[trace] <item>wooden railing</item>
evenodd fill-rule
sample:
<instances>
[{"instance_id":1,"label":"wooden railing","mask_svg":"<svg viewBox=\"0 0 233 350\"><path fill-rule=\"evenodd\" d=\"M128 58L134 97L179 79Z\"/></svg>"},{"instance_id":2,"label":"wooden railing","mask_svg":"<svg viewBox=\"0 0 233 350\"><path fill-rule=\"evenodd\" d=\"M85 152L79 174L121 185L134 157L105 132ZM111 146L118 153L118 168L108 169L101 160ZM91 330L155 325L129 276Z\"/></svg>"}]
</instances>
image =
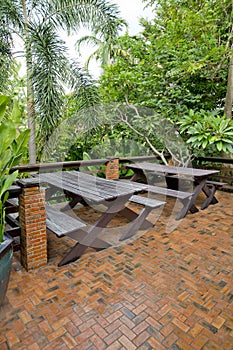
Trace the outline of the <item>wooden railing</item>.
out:
<instances>
[{"instance_id":1,"label":"wooden railing","mask_svg":"<svg viewBox=\"0 0 233 350\"><path fill-rule=\"evenodd\" d=\"M105 173L106 165L111 157L106 158L90 160L83 160L62 162L46 163L35 164L29 165L24 165L13 167L11 171L17 170L21 173L27 173L51 171L69 169L79 169L83 167L92 167L94 166L99 167L98 170L88 170L85 172L94 173ZM216 179L221 179L228 183L231 186L233 186L233 167L230 166L233 165L233 158L207 157L199 157L194 159L194 166L199 168L214 169L219 169L221 174L215 175ZM158 159L158 156L139 156L135 157L119 157L120 170L124 170L124 164L128 162L132 162L151 161Z\"/></svg>"},{"instance_id":2,"label":"wooden railing","mask_svg":"<svg viewBox=\"0 0 233 350\"><path fill-rule=\"evenodd\" d=\"M200 168L209 169L215 169L220 170L220 173L214 176L215 178L216 179L221 180L228 183L228 186L224 186L223 191L224 189L228 190L232 190L233 192L233 165L233 158L229 158L211 157L199 157L195 159L196 163L196 167Z\"/></svg>"},{"instance_id":3,"label":"wooden railing","mask_svg":"<svg viewBox=\"0 0 233 350\"><path fill-rule=\"evenodd\" d=\"M28 164L24 165L16 166L11 169L11 173L12 172L18 169L19 173L29 173L43 171L41 172L48 171L56 170L73 169L78 169L82 167L99 166L103 166L103 170L100 172L105 172L105 167L107 163L112 157L108 157L108 158L89 160L68 161L64 162L43 163L35 164ZM126 163L130 161L137 162L144 161L148 161L157 159L157 157L155 156L139 156L135 157L123 157L119 158L119 163L122 163L120 164Z\"/></svg>"}]
</instances>

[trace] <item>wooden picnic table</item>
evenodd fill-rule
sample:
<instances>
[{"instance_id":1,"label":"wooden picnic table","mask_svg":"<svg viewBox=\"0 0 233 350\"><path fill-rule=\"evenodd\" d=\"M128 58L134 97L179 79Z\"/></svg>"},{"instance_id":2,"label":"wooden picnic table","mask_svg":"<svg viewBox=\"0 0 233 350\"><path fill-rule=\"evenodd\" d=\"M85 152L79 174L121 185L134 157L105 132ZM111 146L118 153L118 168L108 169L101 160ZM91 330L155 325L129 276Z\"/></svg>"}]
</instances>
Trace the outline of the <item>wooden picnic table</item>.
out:
<instances>
[{"instance_id":1,"label":"wooden picnic table","mask_svg":"<svg viewBox=\"0 0 233 350\"><path fill-rule=\"evenodd\" d=\"M70 236L78 241L75 245L62 260L59 264L59 266L75 260L83 254L88 247L94 247L100 249L109 247L110 244L98 238L98 235L117 214L121 214L132 221L120 240L126 239L134 235L137 230L142 226L152 208L149 201L142 209L138 215L126 206L131 197L138 193L147 191L147 185L137 184L136 182L124 183L113 180L108 180L77 171L67 171L63 172L58 172L38 174L38 177L41 184L46 184L49 186L47 191L48 195L46 199L57 198L52 195L58 190L62 190L71 199L64 209L74 208L77 203L81 203L85 205L102 204L107 208L91 227L86 231L79 227L75 232L72 232ZM59 224L59 220L63 221L58 214L55 218L54 229ZM161 201L156 201L156 206L159 207L166 203ZM50 228L54 226L51 223L51 215L49 219ZM65 226L64 224L60 229L64 230ZM49 214L53 214L50 209Z\"/></svg>"},{"instance_id":2,"label":"wooden picnic table","mask_svg":"<svg viewBox=\"0 0 233 350\"><path fill-rule=\"evenodd\" d=\"M202 206L202 210L203 209L207 208L209 204L216 204L218 201L214 195L215 191L211 191L208 185L208 178L215 174L219 173L219 170L209 170L192 168L184 167L180 167L164 165L156 163L148 162L143 162L139 163L129 164L124 165L129 169L131 169L134 171L134 175L132 176L131 181L136 181L140 179L147 183L149 179L152 174L152 182L154 178L162 175L166 178L172 178L178 181L192 181L195 185L191 194L188 204L184 209L179 217L180 218L185 216L189 210L193 213L197 212L199 210L195 205L195 200L202 191L207 196ZM148 190L156 192L156 188L151 182ZM180 188L176 189L177 197L179 196L179 189Z\"/></svg>"}]
</instances>

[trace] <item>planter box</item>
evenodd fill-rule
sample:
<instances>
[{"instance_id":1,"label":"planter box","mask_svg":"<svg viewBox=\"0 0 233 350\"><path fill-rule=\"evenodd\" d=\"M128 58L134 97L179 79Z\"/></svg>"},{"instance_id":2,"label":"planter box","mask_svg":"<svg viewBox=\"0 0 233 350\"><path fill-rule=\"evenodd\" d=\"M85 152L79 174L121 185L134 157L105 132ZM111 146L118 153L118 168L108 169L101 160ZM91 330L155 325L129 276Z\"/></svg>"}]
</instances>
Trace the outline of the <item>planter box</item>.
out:
<instances>
[{"instance_id":1,"label":"planter box","mask_svg":"<svg viewBox=\"0 0 233 350\"><path fill-rule=\"evenodd\" d=\"M2 305L4 301L7 290L10 274L11 270L13 253L13 249L12 245L13 239L8 235L4 235L4 240L0 245L0 305Z\"/></svg>"}]
</instances>

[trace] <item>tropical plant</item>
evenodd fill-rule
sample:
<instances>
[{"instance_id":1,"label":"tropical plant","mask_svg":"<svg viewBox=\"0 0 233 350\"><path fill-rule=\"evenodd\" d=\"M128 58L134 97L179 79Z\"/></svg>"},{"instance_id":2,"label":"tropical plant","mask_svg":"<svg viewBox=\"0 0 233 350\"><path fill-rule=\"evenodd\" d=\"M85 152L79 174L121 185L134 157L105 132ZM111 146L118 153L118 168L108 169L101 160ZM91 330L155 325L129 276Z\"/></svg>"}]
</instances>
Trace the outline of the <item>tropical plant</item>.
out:
<instances>
[{"instance_id":1,"label":"tropical plant","mask_svg":"<svg viewBox=\"0 0 233 350\"><path fill-rule=\"evenodd\" d=\"M0 0L0 31L1 35L0 46L0 59L3 64L1 75L2 88L8 89L7 78L9 77L12 60L15 34L22 41L23 47L21 54L25 58L27 79L27 110L28 126L31 130L29 146L30 162L36 163L36 125L41 148L61 119L66 87L75 92L75 96L83 101L80 108L95 104L98 100L98 93L97 88L93 87L93 82L90 76L83 71L76 63L69 60L67 54L68 50L62 37L65 30L68 34L75 34L82 24L97 33L105 33L109 38L115 37L119 27L119 12L116 6L104 0L47 0L34 2L33 0Z\"/></svg>"},{"instance_id":2,"label":"tropical plant","mask_svg":"<svg viewBox=\"0 0 233 350\"><path fill-rule=\"evenodd\" d=\"M205 135L202 145L189 142L185 147L200 152L217 152L221 149L229 152L231 148L230 133L223 136L223 132L232 133L229 129L231 122L224 126L226 118L222 116L224 110L225 115L230 119L232 118L233 80L232 49L233 38L232 25L232 2L228 0L189 1L183 0L145 0L143 1L153 8L155 16L153 21L140 20L144 30L136 38L125 35L117 39L124 50L130 53L129 57L116 56L112 65L104 68L104 72L100 80L100 87L104 102L128 103L140 107L149 107L154 110L154 117L146 118L140 112L130 123L134 128L136 134L146 135L151 144L155 146L152 130L156 130L156 122L161 119L173 123L173 128L185 126L190 109L202 119L202 110L206 111L204 121L200 120L200 132ZM182 131L182 137L186 142L193 135ZM208 117L214 125L210 132L208 124ZM221 113L215 119L214 114L217 109L221 109ZM194 119L195 128L197 126L195 118ZM230 62L229 74L227 71Z\"/></svg>"},{"instance_id":3,"label":"tropical plant","mask_svg":"<svg viewBox=\"0 0 233 350\"><path fill-rule=\"evenodd\" d=\"M12 109L11 114L11 119L9 116L9 111L6 115L7 108L10 101L10 97L2 95L0 95L0 161L0 244L3 240L3 238L5 223L5 210L4 205L8 198L9 194L8 190L18 175L18 171L11 172L11 168L16 165L21 161L25 151L26 151L27 147L28 140L30 132L29 130L25 130L21 132L17 131L15 123L11 120L15 118L15 114L19 112L16 106Z\"/></svg>"},{"instance_id":4,"label":"tropical plant","mask_svg":"<svg viewBox=\"0 0 233 350\"><path fill-rule=\"evenodd\" d=\"M91 46L95 48L94 52L88 57L86 61L85 66L88 70L91 60L96 59L97 62L100 62L101 66L102 67L106 66L110 66L112 58L117 54L125 54L117 44L116 39L116 37L111 37L113 36L108 37L108 32L106 36L104 32L103 35L99 36L97 32L96 35L86 35L82 37L76 41L76 46L80 54L81 54L81 49L82 45L87 45ZM125 21L121 19L119 19L119 29L123 27L123 26L127 27L127 25Z\"/></svg>"},{"instance_id":5,"label":"tropical plant","mask_svg":"<svg viewBox=\"0 0 233 350\"><path fill-rule=\"evenodd\" d=\"M187 139L187 143L192 147L194 153L198 156L198 151L207 149L211 147L211 150L217 152L224 152L230 154L233 152L233 120L228 118L224 115L222 115L222 111L217 110L213 111L206 111L202 110L199 112L195 112L191 110L188 116L185 116L182 120L178 122L180 129L181 134L186 134Z\"/></svg>"},{"instance_id":6,"label":"tropical plant","mask_svg":"<svg viewBox=\"0 0 233 350\"><path fill-rule=\"evenodd\" d=\"M159 0L154 2L155 19L150 22L142 19L143 31L137 37L123 36L118 39L123 50L130 52L130 57L116 56L112 65L104 70L104 74L101 78L101 89L105 102L112 100L119 102L123 102L127 99L130 103L154 108L166 117L175 119L180 118L190 109L201 110L199 109L212 110L224 106L227 91L232 92L232 88L227 88L227 68L232 55L232 12L231 8L232 2L228 0L223 1L217 0L213 1ZM229 75L229 82L233 80ZM232 103L229 104L232 110Z\"/></svg>"}]
</instances>

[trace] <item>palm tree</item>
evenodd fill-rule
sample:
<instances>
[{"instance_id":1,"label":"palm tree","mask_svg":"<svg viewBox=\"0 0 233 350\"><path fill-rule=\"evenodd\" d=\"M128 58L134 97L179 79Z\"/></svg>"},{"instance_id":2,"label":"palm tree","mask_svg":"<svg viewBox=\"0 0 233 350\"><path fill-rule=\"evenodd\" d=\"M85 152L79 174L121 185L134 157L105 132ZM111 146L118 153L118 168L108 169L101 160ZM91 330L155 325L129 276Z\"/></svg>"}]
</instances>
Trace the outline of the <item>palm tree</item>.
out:
<instances>
[{"instance_id":1,"label":"palm tree","mask_svg":"<svg viewBox=\"0 0 233 350\"><path fill-rule=\"evenodd\" d=\"M36 131L42 144L49 136L57 125L62 116L62 111L66 86L73 90L82 101L81 107L93 105L97 101L98 95L96 89L93 85L91 77L74 62L70 61L67 54L68 51L64 41L58 34L65 30L68 34L75 34L82 24L95 33L105 33L109 38L115 37L120 27L118 7L104 0L18 0L0 0L0 54L2 90L7 87L7 78L10 73L10 68L13 61L14 41L15 36L19 37L24 47L23 54L26 63L27 85L27 110L28 126L31 130L29 149L30 163L36 163Z\"/></svg>"},{"instance_id":2,"label":"palm tree","mask_svg":"<svg viewBox=\"0 0 233 350\"><path fill-rule=\"evenodd\" d=\"M91 59L95 59L100 62L101 66L102 67L106 66L110 66L112 57L113 58L116 54L125 56L125 52L121 49L117 40L117 31L114 36L107 33L100 33L96 32L91 35L86 35L82 37L76 41L76 47L81 55L81 47L83 44L92 46L96 48L94 52L87 58L85 65L86 69L88 69ZM123 27L127 28L127 24L124 19L119 19L119 28L123 28Z\"/></svg>"}]
</instances>

